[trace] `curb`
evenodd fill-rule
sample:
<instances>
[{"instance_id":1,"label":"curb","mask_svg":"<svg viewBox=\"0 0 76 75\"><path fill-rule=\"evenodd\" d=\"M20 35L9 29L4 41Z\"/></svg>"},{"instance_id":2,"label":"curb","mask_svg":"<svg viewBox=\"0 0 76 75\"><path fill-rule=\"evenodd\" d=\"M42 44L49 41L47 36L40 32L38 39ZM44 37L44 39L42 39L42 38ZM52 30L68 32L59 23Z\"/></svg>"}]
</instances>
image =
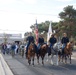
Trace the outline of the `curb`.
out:
<instances>
[{"instance_id":1,"label":"curb","mask_svg":"<svg viewBox=\"0 0 76 75\"><path fill-rule=\"evenodd\" d=\"M2 68L3 70L1 71L5 73L1 74L2 75L14 75L9 67L5 61L2 55L0 53L0 57Z\"/></svg>"}]
</instances>

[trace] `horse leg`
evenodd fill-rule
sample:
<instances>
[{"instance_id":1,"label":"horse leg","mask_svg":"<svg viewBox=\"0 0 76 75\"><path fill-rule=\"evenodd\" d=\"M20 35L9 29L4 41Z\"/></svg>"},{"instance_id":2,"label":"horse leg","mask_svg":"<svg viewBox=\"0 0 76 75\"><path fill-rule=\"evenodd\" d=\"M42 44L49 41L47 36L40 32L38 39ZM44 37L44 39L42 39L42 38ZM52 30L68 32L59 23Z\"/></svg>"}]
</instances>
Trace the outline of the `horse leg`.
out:
<instances>
[{"instance_id":1,"label":"horse leg","mask_svg":"<svg viewBox=\"0 0 76 75\"><path fill-rule=\"evenodd\" d=\"M34 57L33 55L32 64L33 66L34 64Z\"/></svg>"},{"instance_id":2,"label":"horse leg","mask_svg":"<svg viewBox=\"0 0 76 75\"><path fill-rule=\"evenodd\" d=\"M65 54L65 63L67 63L67 58Z\"/></svg>"},{"instance_id":3,"label":"horse leg","mask_svg":"<svg viewBox=\"0 0 76 75\"><path fill-rule=\"evenodd\" d=\"M30 66L31 63L31 59L32 58L28 57L28 62Z\"/></svg>"},{"instance_id":4,"label":"horse leg","mask_svg":"<svg viewBox=\"0 0 76 75\"><path fill-rule=\"evenodd\" d=\"M60 63L61 56L59 54L58 59L60 60L58 60Z\"/></svg>"},{"instance_id":5,"label":"horse leg","mask_svg":"<svg viewBox=\"0 0 76 75\"><path fill-rule=\"evenodd\" d=\"M42 63L44 66L44 56L40 57L42 58Z\"/></svg>"},{"instance_id":6,"label":"horse leg","mask_svg":"<svg viewBox=\"0 0 76 75\"><path fill-rule=\"evenodd\" d=\"M49 55L47 53L47 60L46 60L48 63L49 59Z\"/></svg>"},{"instance_id":7,"label":"horse leg","mask_svg":"<svg viewBox=\"0 0 76 75\"><path fill-rule=\"evenodd\" d=\"M62 57L62 61L63 63L64 56L63 54Z\"/></svg>"},{"instance_id":8,"label":"horse leg","mask_svg":"<svg viewBox=\"0 0 76 75\"><path fill-rule=\"evenodd\" d=\"M58 54L56 55L57 59L57 67L59 65L58 60Z\"/></svg>"},{"instance_id":9,"label":"horse leg","mask_svg":"<svg viewBox=\"0 0 76 75\"><path fill-rule=\"evenodd\" d=\"M29 66L31 64L31 60L28 60Z\"/></svg>"},{"instance_id":10,"label":"horse leg","mask_svg":"<svg viewBox=\"0 0 76 75\"><path fill-rule=\"evenodd\" d=\"M70 65L71 63L71 53L70 55Z\"/></svg>"},{"instance_id":11,"label":"horse leg","mask_svg":"<svg viewBox=\"0 0 76 75\"><path fill-rule=\"evenodd\" d=\"M37 55L37 62L39 66L39 55Z\"/></svg>"},{"instance_id":12,"label":"horse leg","mask_svg":"<svg viewBox=\"0 0 76 75\"><path fill-rule=\"evenodd\" d=\"M51 64L53 65L54 64L53 61L53 53L51 56Z\"/></svg>"}]
</instances>

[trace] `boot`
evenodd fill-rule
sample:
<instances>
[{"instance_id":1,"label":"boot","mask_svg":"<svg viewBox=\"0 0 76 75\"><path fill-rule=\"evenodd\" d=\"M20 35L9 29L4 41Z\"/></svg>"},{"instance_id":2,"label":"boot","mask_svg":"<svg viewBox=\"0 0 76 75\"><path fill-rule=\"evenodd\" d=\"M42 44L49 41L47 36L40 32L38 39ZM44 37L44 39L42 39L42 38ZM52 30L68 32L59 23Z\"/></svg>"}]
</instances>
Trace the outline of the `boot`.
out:
<instances>
[{"instance_id":1,"label":"boot","mask_svg":"<svg viewBox=\"0 0 76 75\"><path fill-rule=\"evenodd\" d=\"M62 56L64 53L64 49L62 49Z\"/></svg>"}]
</instances>

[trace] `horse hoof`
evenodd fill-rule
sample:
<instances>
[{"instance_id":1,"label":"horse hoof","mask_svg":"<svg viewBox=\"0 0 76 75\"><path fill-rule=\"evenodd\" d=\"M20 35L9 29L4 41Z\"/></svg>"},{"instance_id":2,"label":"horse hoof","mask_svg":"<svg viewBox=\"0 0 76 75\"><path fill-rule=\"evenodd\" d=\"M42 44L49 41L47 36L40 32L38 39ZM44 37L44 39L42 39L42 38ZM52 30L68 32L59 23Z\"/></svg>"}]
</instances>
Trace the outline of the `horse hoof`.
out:
<instances>
[{"instance_id":1,"label":"horse hoof","mask_svg":"<svg viewBox=\"0 0 76 75\"><path fill-rule=\"evenodd\" d=\"M30 66L30 64L28 64L26 65Z\"/></svg>"},{"instance_id":2,"label":"horse hoof","mask_svg":"<svg viewBox=\"0 0 76 75\"><path fill-rule=\"evenodd\" d=\"M52 65L54 65L54 63L49 63Z\"/></svg>"},{"instance_id":3,"label":"horse hoof","mask_svg":"<svg viewBox=\"0 0 76 75\"><path fill-rule=\"evenodd\" d=\"M54 66L54 64L52 64L50 65Z\"/></svg>"},{"instance_id":4,"label":"horse hoof","mask_svg":"<svg viewBox=\"0 0 76 75\"><path fill-rule=\"evenodd\" d=\"M59 64L56 64L57 67Z\"/></svg>"},{"instance_id":5,"label":"horse hoof","mask_svg":"<svg viewBox=\"0 0 76 75\"><path fill-rule=\"evenodd\" d=\"M66 62L63 64L68 64Z\"/></svg>"},{"instance_id":6,"label":"horse hoof","mask_svg":"<svg viewBox=\"0 0 76 75\"><path fill-rule=\"evenodd\" d=\"M44 67L44 64L43 65Z\"/></svg>"},{"instance_id":7,"label":"horse hoof","mask_svg":"<svg viewBox=\"0 0 76 75\"><path fill-rule=\"evenodd\" d=\"M46 62L50 61L48 60L47 58Z\"/></svg>"},{"instance_id":8,"label":"horse hoof","mask_svg":"<svg viewBox=\"0 0 76 75\"><path fill-rule=\"evenodd\" d=\"M40 63L37 64L40 65Z\"/></svg>"},{"instance_id":9,"label":"horse hoof","mask_svg":"<svg viewBox=\"0 0 76 75\"><path fill-rule=\"evenodd\" d=\"M33 65L31 66L35 67L35 65Z\"/></svg>"}]
</instances>

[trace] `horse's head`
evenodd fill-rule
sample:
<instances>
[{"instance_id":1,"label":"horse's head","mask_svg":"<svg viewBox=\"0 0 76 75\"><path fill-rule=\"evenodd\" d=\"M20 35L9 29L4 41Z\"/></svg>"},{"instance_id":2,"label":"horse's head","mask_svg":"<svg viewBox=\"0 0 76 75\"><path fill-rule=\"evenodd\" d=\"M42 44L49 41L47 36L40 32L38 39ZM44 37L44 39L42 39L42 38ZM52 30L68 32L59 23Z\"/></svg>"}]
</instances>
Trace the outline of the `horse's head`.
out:
<instances>
[{"instance_id":1,"label":"horse's head","mask_svg":"<svg viewBox=\"0 0 76 75\"><path fill-rule=\"evenodd\" d=\"M67 42L66 48L69 50L73 50L73 44L74 43L70 42L68 44Z\"/></svg>"},{"instance_id":2,"label":"horse's head","mask_svg":"<svg viewBox=\"0 0 76 75\"><path fill-rule=\"evenodd\" d=\"M47 44L43 44L40 49L41 49L42 52L46 53L47 52L48 46Z\"/></svg>"},{"instance_id":3,"label":"horse's head","mask_svg":"<svg viewBox=\"0 0 76 75\"><path fill-rule=\"evenodd\" d=\"M31 43L29 47L29 50L35 50L35 48L34 43Z\"/></svg>"},{"instance_id":4,"label":"horse's head","mask_svg":"<svg viewBox=\"0 0 76 75\"><path fill-rule=\"evenodd\" d=\"M44 44L40 47L43 49L47 49L48 45L46 44Z\"/></svg>"},{"instance_id":5,"label":"horse's head","mask_svg":"<svg viewBox=\"0 0 76 75\"><path fill-rule=\"evenodd\" d=\"M61 43L59 42L58 42L53 45L53 49L56 51L60 51L62 47Z\"/></svg>"},{"instance_id":6,"label":"horse's head","mask_svg":"<svg viewBox=\"0 0 76 75\"><path fill-rule=\"evenodd\" d=\"M64 48L66 54L72 54L73 47L73 43L72 42L68 42L70 43L67 43L66 48L65 46L65 50Z\"/></svg>"},{"instance_id":7,"label":"horse's head","mask_svg":"<svg viewBox=\"0 0 76 75\"><path fill-rule=\"evenodd\" d=\"M58 46L56 42L53 46L53 49L58 49Z\"/></svg>"}]
</instances>

